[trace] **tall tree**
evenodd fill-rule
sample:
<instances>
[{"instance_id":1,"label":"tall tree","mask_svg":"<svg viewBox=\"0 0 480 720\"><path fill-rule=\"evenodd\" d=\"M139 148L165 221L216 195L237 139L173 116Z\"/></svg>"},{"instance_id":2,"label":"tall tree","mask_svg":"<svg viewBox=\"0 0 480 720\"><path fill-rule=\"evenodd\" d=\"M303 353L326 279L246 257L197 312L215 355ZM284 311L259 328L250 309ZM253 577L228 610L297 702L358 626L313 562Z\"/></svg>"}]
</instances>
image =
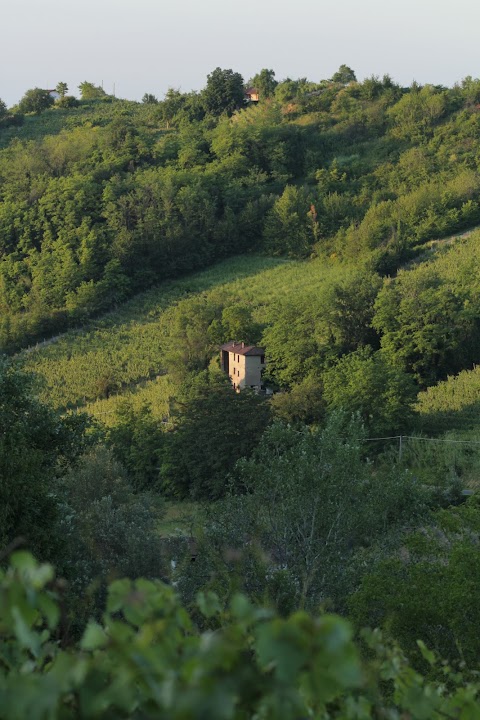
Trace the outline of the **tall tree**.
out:
<instances>
[{"instance_id":1,"label":"tall tree","mask_svg":"<svg viewBox=\"0 0 480 720\"><path fill-rule=\"evenodd\" d=\"M258 89L260 99L268 98L273 96L278 83L275 79L275 74L274 70L264 68L250 80L249 84L257 89Z\"/></svg>"},{"instance_id":2,"label":"tall tree","mask_svg":"<svg viewBox=\"0 0 480 720\"><path fill-rule=\"evenodd\" d=\"M293 257L301 257L306 255L315 241L317 228L316 219L311 210L312 206L307 191L303 188L298 188L292 185L287 185L282 195L275 202L274 206L267 216L264 231L265 247L274 254L287 254Z\"/></svg>"},{"instance_id":3,"label":"tall tree","mask_svg":"<svg viewBox=\"0 0 480 720\"><path fill-rule=\"evenodd\" d=\"M63 99L68 91L68 87L67 83L63 82L58 82L55 89Z\"/></svg>"},{"instance_id":4,"label":"tall tree","mask_svg":"<svg viewBox=\"0 0 480 720\"><path fill-rule=\"evenodd\" d=\"M355 72L348 65L342 64L339 68L337 72L335 72L331 78L332 82L336 82L344 84L348 84L350 82L356 82L356 77Z\"/></svg>"},{"instance_id":5,"label":"tall tree","mask_svg":"<svg viewBox=\"0 0 480 720\"><path fill-rule=\"evenodd\" d=\"M176 496L215 499L226 493L228 476L239 458L248 457L258 441L269 421L269 408L265 399L248 390L236 393L223 373L206 371L198 376L194 387L179 409L176 430L166 435L162 469L162 478L166 488Z\"/></svg>"},{"instance_id":6,"label":"tall tree","mask_svg":"<svg viewBox=\"0 0 480 720\"><path fill-rule=\"evenodd\" d=\"M358 412L371 435L387 433L398 433L406 428L412 420L412 406L415 396L415 387L411 378L399 368L389 363L381 352L373 353L368 346L342 357L333 368L324 373L323 378L325 399L330 410L342 409L349 412Z\"/></svg>"},{"instance_id":7,"label":"tall tree","mask_svg":"<svg viewBox=\"0 0 480 720\"><path fill-rule=\"evenodd\" d=\"M102 97L106 97L106 94L102 87L96 86L92 83L86 81L82 81L78 87L81 93L82 99L86 100L93 99L97 99Z\"/></svg>"},{"instance_id":8,"label":"tall tree","mask_svg":"<svg viewBox=\"0 0 480 720\"><path fill-rule=\"evenodd\" d=\"M218 66L212 73L207 76L207 84L202 94L205 110L212 115L220 115L224 112L230 115L244 103L244 83L243 78L240 73L235 72L231 69L222 69Z\"/></svg>"},{"instance_id":9,"label":"tall tree","mask_svg":"<svg viewBox=\"0 0 480 720\"><path fill-rule=\"evenodd\" d=\"M186 568L180 583L187 595L194 591L194 575L212 578L215 573L223 592L237 583L251 595L261 596L268 595L277 606L287 612L299 607L316 607L327 601L337 601L340 608L351 590L353 557L357 551L388 535L394 527L413 526L418 518L429 514L426 504L427 491L414 478L393 468L384 473L372 474L369 464L362 459L364 432L357 418L348 421L346 415L339 413L332 415L324 429L295 428L276 422L267 429L250 459L239 460L233 473L232 491L225 500L216 504L205 522L205 558L202 551L197 568ZM240 565L240 576L233 579Z\"/></svg>"},{"instance_id":10,"label":"tall tree","mask_svg":"<svg viewBox=\"0 0 480 720\"><path fill-rule=\"evenodd\" d=\"M142 98L142 102L145 104L158 104L158 100L156 96L153 94L149 93L145 93Z\"/></svg>"}]
</instances>

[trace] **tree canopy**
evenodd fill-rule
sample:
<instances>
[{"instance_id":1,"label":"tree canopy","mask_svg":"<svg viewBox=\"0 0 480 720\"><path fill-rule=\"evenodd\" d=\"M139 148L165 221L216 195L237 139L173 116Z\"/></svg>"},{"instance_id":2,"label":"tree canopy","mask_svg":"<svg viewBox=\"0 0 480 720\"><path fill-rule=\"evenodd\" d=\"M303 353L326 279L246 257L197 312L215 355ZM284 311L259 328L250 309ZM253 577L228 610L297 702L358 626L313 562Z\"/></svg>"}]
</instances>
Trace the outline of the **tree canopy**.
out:
<instances>
[{"instance_id":1,"label":"tree canopy","mask_svg":"<svg viewBox=\"0 0 480 720\"><path fill-rule=\"evenodd\" d=\"M202 95L202 99L206 112L215 115L219 115L225 112L230 115L244 104L244 82L241 74L230 69L222 69L218 67L207 76L207 83Z\"/></svg>"},{"instance_id":2,"label":"tree canopy","mask_svg":"<svg viewBox=\"0 0 480 720\"><path fill-rule=\"evenodd\" d=\"M32 113L39 114L54 104L54 100L47 90L36 87L27 91L19 102L18 105L18 109L23 113Z\"/></svg>"},{"instance_id":3,"label":"tree canopy","mask_svg":"<svg viewBox=\"0 0 480 720\"><path fill-rule=\"evenodd\" d=\"M101 86L96 86L92 83L87 81L82 81L78 87L79 91L80 89L82 99L85 100L95 99L102 98L107 96L107 94Z\"/></svg>"},{"instance_id":4,"label":"tree canopy","mask_svg":"<svg viewBox=\"0 0 480 720\"><path fill-rule=\"evenodd\" d=\"M342 64L337 71L333 74L332 79L331 77L332 82L337 82L345 85L351 82L356 82L356 77L355 72L348 66L346 64Z\"/></svg>"}]
</instances>

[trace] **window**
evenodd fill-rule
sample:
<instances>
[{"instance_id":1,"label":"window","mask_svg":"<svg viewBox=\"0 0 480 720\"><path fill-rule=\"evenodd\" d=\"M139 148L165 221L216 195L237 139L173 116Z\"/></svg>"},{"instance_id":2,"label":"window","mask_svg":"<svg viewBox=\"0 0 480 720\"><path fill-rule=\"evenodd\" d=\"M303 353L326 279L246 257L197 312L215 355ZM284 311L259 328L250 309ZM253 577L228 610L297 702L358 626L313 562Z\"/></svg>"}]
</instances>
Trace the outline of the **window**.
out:
<instances>
[{"instance_id":1,"label":"window","mask_svg":"<svg viewBox=\"0 0 480 720\"><path fill-rule=\"evenodd\" d=\"M240 374L240 370L237 370L237 375L239 378Z\"/></svg>"},{"instance_id":2,"label":"window","mask_svg":"<svg viewBox=\"0 0 480 720\"><path fill-rule=\"evenodd\" d=\"M233 388L236 389L236 385L237 384L233 383Z\"/></svg>"},{"instance_id":3,"label":"window","mask_svg":"<svg viewBox=\"0 0 480 720\"><path fill-rule=\"evenodd\" d=\"M260 360L261 364L265 364L265 356L263 355L262 354Z\"/></svg>"}]
</instances>

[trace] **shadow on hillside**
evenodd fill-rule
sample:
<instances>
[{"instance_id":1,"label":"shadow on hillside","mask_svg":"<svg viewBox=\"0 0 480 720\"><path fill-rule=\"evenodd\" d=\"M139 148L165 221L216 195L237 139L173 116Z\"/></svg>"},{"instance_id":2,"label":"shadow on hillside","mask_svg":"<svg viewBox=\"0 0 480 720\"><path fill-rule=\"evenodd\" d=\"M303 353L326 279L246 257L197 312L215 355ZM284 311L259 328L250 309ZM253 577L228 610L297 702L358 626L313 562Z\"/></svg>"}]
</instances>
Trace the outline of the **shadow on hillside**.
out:
<instances>
[{"instance_id":1,"label":"shadow on hillside","mask_svg":"<svg viewBox=\"0 0 480 720\"><path fill-rule=\"evenodd\" d=\"M462 408L452 409L425 411L419 414L417 427L420 432L427 435L438 435L450 431L468 431L477 429L480 430L480 398L465 404Z\"/></svg>"},{"instance_id":2,"label":"shadow on hillside","mask_svg":"<svg viewBox=\"0 0 480 720\"><path fill-rule=\"evenodd\" d=\"M288 260L263 256L241 255L226 259L202 270L196 270L181 277L164 281L133 297L120 306L86 321L79 326L68 329L56 335L51 335L22 350L17 354L21 356L67 339L72 340L80 335L86 335L115 327L115 332L120 333L134 322L137 325L146 325L157 321L158 317L171 305L196 294L200 294L230 283L254 277L279 266L291 264Z\"/></svg>"}]
</instances>

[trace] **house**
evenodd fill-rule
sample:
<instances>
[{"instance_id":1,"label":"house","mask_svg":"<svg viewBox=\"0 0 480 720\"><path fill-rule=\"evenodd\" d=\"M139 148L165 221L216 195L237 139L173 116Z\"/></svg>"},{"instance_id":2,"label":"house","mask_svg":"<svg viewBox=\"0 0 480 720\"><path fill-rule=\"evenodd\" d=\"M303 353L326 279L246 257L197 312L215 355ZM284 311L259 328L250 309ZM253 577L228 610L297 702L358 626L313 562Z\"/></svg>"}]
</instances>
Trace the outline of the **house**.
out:
<instances>
[{"instance_id":1,"label":"house","mask_svg":"<svg viewBox=\"0 0 480 720\"><path fill-rule=\"evenodd\" d=\"M248 102L252 102L256 103L259 102L259 90L256 88L252 87L248 87L245 91L245 100Z\"/></svg>"},{"instance_id":2,"label":"house","mask_svg":"<svg viewBox=\"0 0 480 720\"><path fill-rule=\"evenodd\" d=\"M234 389L238 391L244 388L250 388L258 390L263 389L262 372L265 366L265 352L264 348L248 345L243 342L231 342L221 346L221 368L230 378Z\"/></svg>"}]
</instances>

